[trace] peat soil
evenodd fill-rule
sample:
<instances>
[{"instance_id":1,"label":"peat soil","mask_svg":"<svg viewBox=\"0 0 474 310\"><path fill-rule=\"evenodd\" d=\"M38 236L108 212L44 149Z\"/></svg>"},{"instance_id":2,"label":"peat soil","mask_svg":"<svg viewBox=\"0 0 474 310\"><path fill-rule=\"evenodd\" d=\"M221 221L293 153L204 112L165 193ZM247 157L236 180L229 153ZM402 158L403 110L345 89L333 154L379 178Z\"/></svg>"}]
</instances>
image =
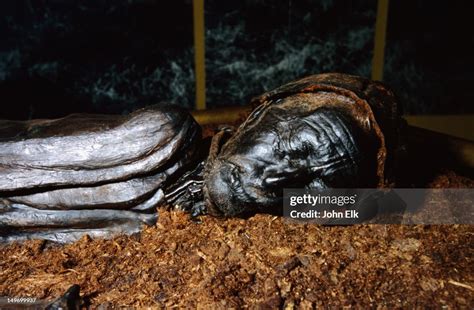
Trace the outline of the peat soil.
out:
<instances>
[{"instance_id":1,"label":"peat soil","mask_svg":"<svg viewBox=\"0 0 474 310\"><path fill-rule=\"evenodd\" d=\"M222 219L204 216L198 221L191 219L187 213L160 209L157 226L145 228L141 234L132 236L120 236L110 240L92 240L86 236L74 244L59 245L43 241L31 241L0 246L0 298L33 297L45 303L60 296L73 284L80 284L84 305L94 308L117 308L122 306L163 308L184 307L207 309L258 308L308 309L321 306L335 308L349 307L362 308L427 308L474 309L473 235L474 229L471 225L380 225L327 226L289 222L280 217L258 214L247 219L232 218ZM430 174L415 186L434 188L474 188L474 181L450 170L441 170Z\"/></svg>"}]
</instances>

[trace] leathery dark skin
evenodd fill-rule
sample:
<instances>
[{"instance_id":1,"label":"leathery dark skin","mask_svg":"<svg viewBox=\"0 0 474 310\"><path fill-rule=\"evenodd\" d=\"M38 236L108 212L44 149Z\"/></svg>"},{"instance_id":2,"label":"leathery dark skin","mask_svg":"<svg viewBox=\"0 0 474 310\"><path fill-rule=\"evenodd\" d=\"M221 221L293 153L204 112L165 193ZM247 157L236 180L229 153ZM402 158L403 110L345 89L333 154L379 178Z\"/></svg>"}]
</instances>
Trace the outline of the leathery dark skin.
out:
<instances>
[{"instance_id":1,"label":"leathery dark skin","mask_svg":"<svg viewBox=\"0 0 474 310\"><path fill-rule=\"evenodd\" d=\"M77 114L54 120L0 121L0 242L9 242L30 239L44 239L62 243L72 242L87 234L91 236L108 238L118 234L132 234L140 232L143 225L154 225L158 219L155 207L166 204L164 189L182 174L196 165L196 157L201 139L201 129L189 113L177 107L161 105L154 105L134 112L128 115L99 115Z\"/></svg>"},{"instance_id":2,"label":"leathery dark skin","mask_svg":"<svg viewBox=\"0 0 474 310\"><path fill-rule=\"evenodd\" d=\"M378 187L389 186L393 181L393 172L396 168L398 159L404 151L402 136L403 125L398 104L393 92L381 83L354 76L334 73L312 76L287 84L253 99L252 103L256 108L242 125L224 142L223 133L215 136L204 174L204 195L208 213L219 216L236 216L261 212L272 212L277 207L281 207L282 191L284 187L313 189Z\"/></svg>"},{"instance_id":3,"label":"leathery dark skin","mask_svg":"<svg viewBox=\"0 0 474 310\"><path fill-rule=\"evenodd\" d=\"M397 101L391 90L381 83L354 76L332 73L311 76L282 86L253 99L251 104L256 108L238 129L228 127L215 134L209 146L200 139L200 129L188 113L172 108L150 107L125 116L77 115L58 120L40 120L25 122L0 121L0 174L4 176L0 186L0 240L9 241L36 238L65 242L75 241L83 234L106 238L112 234L138 232L142 223L150 225L157 221L155 207L165 205L188 211L195 217L207 213L217 216L238 216L260 212L272 212L281 205L282 191L284 187L315 189L327 188L384 187L393 183L393 174L404 151L403 126ZM129 200L122 194L130 190Z\"/></svg>"}]
</instances>

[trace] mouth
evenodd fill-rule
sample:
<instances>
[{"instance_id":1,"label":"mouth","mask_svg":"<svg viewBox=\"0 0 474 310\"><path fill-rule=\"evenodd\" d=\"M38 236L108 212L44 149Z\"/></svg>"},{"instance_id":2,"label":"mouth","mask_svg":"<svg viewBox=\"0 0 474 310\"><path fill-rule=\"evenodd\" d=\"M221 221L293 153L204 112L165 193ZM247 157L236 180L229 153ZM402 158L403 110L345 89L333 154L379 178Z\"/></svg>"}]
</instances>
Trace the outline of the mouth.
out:
<instances>
[{"instance_id":1,"label":"mouth","mask_svg":"<svg viewBox=\"0 0 474 310\"><path fill-rule=\"evenodd\" d=\"M210 206L209 211L212 215L228 217L235 216L248 212L248 210L254 203L255 199L248 193L246 187L248 185L243 182L242 174L245 173L242 167L230 161L225 160L209 173L207 181L205 185L205 194Z\"/></svg>"}]
</instances>

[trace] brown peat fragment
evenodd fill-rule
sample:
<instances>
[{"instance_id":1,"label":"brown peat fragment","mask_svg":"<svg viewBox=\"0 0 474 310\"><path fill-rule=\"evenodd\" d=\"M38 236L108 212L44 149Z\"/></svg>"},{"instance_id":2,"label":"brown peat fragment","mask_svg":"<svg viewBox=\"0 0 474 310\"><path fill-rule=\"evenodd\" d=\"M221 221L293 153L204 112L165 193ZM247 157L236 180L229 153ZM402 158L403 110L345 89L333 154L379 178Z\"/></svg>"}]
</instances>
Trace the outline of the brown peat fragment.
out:
<instances>
[{"instance_id":1,"label":"brown peat fragment","mask_svg":"<svg viewBox=\"0 0 474 310\"><path fill-rule=\"evenodd\" d=\"M110 309L122 306L164 308L199 308L203 309L256 308L309 309L313 307L394 308L435 308L468 309L474 307L473 247L472 238L474 231L471 225L434 225L428 226L384 225L324 226L309 224L290 223L281 218L269 215L259 214L246 219L230 218L222 219L204 216L199 223L190 219L189 215L183 212L160 210L157 226L147 228L139 235L118 237L111 240L84 238L77 242L62 246L43 241L30 241L0 246L0 297L31 296L50 302L61 296L72 284L80 284L81 294L92 308L104 307ZM416 176L417 183L409 186L439 188L474 188L474 181L442 167L430 167L429 174ZM416 162L405 168L412 173L424 163ZM204 135L213 135L216 129L211 126L204 126ZM406 182L413 181L407 176Z\"/></svg>"}]
</instances>

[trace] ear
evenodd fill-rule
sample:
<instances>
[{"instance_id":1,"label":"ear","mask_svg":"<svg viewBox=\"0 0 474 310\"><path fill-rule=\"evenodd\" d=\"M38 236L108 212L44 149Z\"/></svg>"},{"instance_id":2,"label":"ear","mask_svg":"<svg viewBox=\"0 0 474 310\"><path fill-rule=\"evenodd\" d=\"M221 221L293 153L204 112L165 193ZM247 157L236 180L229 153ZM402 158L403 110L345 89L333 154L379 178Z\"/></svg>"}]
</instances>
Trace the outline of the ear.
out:
<instances>
[{"instance_id":1,"label":"ear","mask_svg":"<svg viewBox=\"0 0 474 310\"><path fill-rule=\"evenodd\" d=\"M229 126L225 126L220 128L218 133L215 134L212 139L209 152L208 163L212 163L221 151L222 147L229 139L234 133L235 131L234 127Z\"/></svg>"}]
</instances>

